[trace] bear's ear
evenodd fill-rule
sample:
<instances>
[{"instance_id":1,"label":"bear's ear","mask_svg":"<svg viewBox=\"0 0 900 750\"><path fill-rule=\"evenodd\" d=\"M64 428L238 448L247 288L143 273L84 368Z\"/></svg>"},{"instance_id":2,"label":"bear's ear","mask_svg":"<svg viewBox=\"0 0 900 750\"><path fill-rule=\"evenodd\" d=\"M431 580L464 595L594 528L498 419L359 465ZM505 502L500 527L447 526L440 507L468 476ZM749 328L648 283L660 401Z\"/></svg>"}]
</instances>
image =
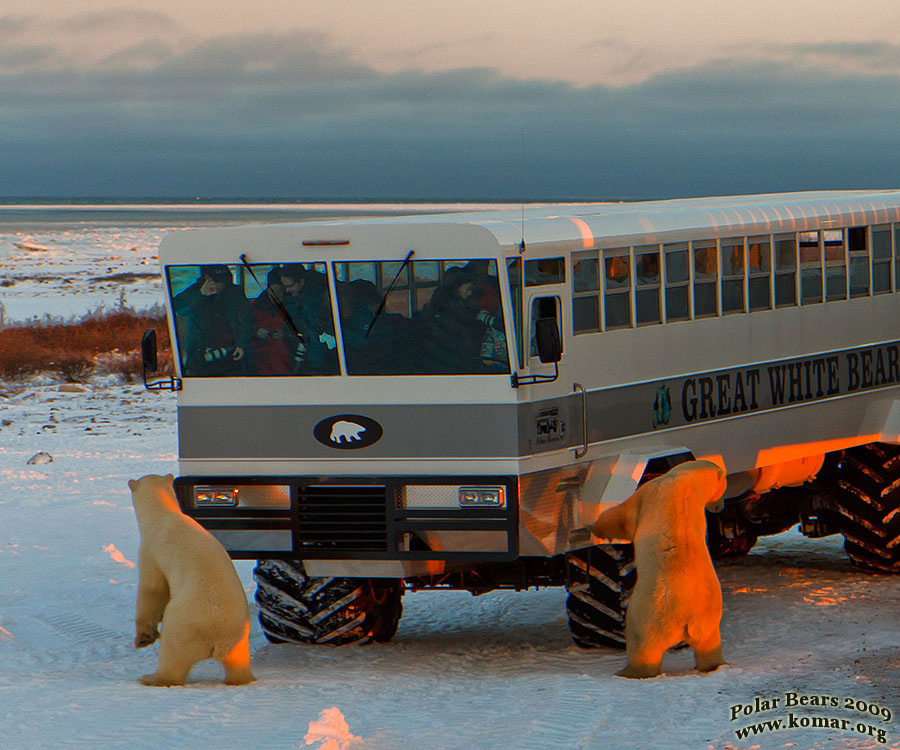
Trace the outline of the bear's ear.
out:
<instances>
[{"instance_id":1,"label":"bear's ear","mask_svg":"<svg viewBox=\"0 0 900 750\"><path fill-rule=\"evenodd\" d=\"M172 483L174 480L174 475L170 473L164 476L167 482Z\"/></svg>"},{"instance_id":2,"label":"bear's ear","mask_svg":"<svg viewBox=\"0 0 900 750\"><path fill-rule=\"evenodd\" d=\"M137 481L133 479L129 479L131 480L128 480L128 485L129 489L133 491L137 485Z\"/></svg>"},{"instance_id":3,"label":"bear's ear","mask_svg":"<svg viewBox=\"0 0 900 750\"><path fill-rule=\"evenodd\" d=\"M724 508L724 498L727 488L727 477L724 472L720 471L717 477L711 481L710 495L705 504L706 509L713 513L720 513Z\"/></svg>"}]
</instances>

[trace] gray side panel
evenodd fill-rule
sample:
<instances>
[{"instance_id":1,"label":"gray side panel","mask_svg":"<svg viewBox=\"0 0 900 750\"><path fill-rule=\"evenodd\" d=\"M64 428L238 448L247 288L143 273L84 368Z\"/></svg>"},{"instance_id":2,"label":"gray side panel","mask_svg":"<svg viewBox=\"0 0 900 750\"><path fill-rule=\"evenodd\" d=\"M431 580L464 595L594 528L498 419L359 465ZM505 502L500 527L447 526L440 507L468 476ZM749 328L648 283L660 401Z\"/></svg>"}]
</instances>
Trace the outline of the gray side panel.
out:
<instances>
[{"instance_id":1,"label":"gray side panel","mask_svg":"<svg viewBox=\"0 0 900 750\"><path fill-rule=\"evenodd\" d=\"M758 414L882 390L900 387L900 342L892 341L868 346L677 377L637 384L591 391L586 394L587 442L594 443ZM522 428L519 444L520 454L526 455L564 447L578 447L582 438L582 396L576 393L567 397L520 405L519 417ZM548 416L556 413L567 422L548 439ZM817 439L818 435L806 435L805 440Z\"/></svg>"},{"instance_id":2,"label":"gray side panel","mask_svg":"<svg viewBox=\"0 0 900 750\"><path fill-rule=\"evenodd\" d=\"M340 406L180 406L178 412L180 457L184 459L222 458L289 459L293 458L336 459L463 457L507 457L516 455L518 430L516 405L435 405ZM341 450L323 445L314 438L313 429L321 421L339 414L359 415L377 421L383 429L383 436L371 446L348 450Z\"/></svg>"}]
</instances>

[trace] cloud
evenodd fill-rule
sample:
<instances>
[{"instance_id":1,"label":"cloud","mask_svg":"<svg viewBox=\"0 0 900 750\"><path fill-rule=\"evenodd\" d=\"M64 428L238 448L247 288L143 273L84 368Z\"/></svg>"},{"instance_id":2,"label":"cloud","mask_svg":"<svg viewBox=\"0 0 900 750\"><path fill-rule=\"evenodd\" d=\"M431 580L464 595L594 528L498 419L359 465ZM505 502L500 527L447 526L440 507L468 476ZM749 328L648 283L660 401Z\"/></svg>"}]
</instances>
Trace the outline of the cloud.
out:
<instances>
[{"instance_id":1,"label":"cloud","mask_svg":"<svg viewBox=\"0 0 900 750\"><path fill-rule=\"evenodd\" d=\"M824 187L880 186L891 182L899 167L895 133L900 107L900 77L885 72L896 49L888 45L787 45L763 53L760 47L618 88L578 87L561 81L512 79L488 68L383 73L365 65L322 33L301 31L228 35L204 40L190 39L163 17L149 18L145 35L134 26L139 17L126 13L111 20L124 32L115 44L81 54L86 45L77 32L67 47L49 32L40 40L35 19L0 19L0 50L17 50L23 56L0 55L0 194L235 195L400 198L569 198L676 195ZM77 23L88 37L103 25L84 17ZM638 55L614 38L595 43ZM812 63L827 56L829 65Z\"/></svg>"},{"instance_id":2,"label":"cloud","mask_svg":"<svg viewBox=\"0 0 900 750\"><path fill-rule=\"evenodd\" d=\"M161 36L184 40L187 36L170 17L160 12L122 8L90 13L81 13L61 19L52 19L34 15L0 16L0 49L7 51L0 58L0 75L27 70L50 72L89 69L103 59L153 38Z\"/></svg>"},{"instance_id":3,"label":"cloud","mask_svg":"<svg viewBox=\"0 0 900 750\"><path fill-rule=\"evenodd\" d=\"M106 35L118 33L124 30L138 31L142 33L158 33L175 31L179 27L166 13L134 8L112 8L94 12L83 12L61 20L44 22L51 28L56 28L65 33L79 34L86 33L96 33Z\"/></svg>"},{"instance_id":4,"label":"cloud","mask_svg":"<svg viewBox=\"0 0 900 750\"><path fill-rule=\"evenodd\" d=\"M851 75L900 75L900 45L880 40L864 41L823 40L816 42L800 42L789 44L775 44L768 42L747 43L723 47L724 56L741 60L776 63L832 76Z\"/></svg>"},{"instance_id":5,"label":"cloud","mask_svg":"<svg viewBox=\"0 0 900 750\"><path fill-rule=\"evenodd\" d=\"M413 65L420 65L424 66L432 59L441 59L449 51L454 54L465 48L480 49L489 49L497 44L499 40L498 34L491 32L485 32L461 38L415 46L398 47L381 55L381 59L406 67Z\"/></svg>"}]
</instances>

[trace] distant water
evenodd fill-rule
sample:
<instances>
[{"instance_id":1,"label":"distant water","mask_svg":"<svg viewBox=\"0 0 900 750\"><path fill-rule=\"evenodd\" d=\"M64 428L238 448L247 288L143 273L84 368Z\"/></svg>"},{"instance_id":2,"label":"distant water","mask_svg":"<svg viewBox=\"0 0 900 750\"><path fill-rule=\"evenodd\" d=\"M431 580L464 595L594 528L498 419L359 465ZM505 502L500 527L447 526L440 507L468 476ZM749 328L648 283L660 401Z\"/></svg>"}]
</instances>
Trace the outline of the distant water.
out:
<instances>
[{"instance_id":1,"label":"distant water","mask_svg":"<svg viewBox=\"0 0 900 750\"><path fill-rule=\"evenodd\" d=\"M76 201L62 199L29 201L0 198L0 231L38 231L45 229L88 227L138 227L159 226L174 227L293 222L350 217L406 215L496 208L510 204L465 203L316 203L217 201L180 202L166 199L136 202L125 202L108 200Z\"/></svg>"},{"instance_id":2,"label":"distant water","mask_svg":"<svg viewBox=\"0 0 900 750\"><path fill-rule=\"evenodd\" d=\"M0 200L0 323L46 318L67 319L104 306L109 309L124 304L143 310L163 302L157 248L165 234L187 228L243 224L296 222L353 217L405 215L497 208L502 204L424 203L309 203L222 201L217 202L160 200L136 202L93 200Z\"/></svg>"}]
</instances>

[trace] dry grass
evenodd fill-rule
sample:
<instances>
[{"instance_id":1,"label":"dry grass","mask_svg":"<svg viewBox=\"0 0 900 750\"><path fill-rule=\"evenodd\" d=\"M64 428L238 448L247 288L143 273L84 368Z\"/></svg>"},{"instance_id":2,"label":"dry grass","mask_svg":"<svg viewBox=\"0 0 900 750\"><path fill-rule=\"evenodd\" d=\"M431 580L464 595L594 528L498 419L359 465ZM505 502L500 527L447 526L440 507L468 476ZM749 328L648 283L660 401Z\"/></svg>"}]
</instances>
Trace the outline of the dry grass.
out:
<instances>
[{"instance_id":1,"label":"dry grass","mask_svg":"<svg viewBox=\"0 0 900 750\"><path fill-rule=\"evenodd\" d=\"M118 373L132 379L141 377L142 370L140 344L145 328L156 328L158 338L160 375L172 370L171 352L165 316L163 310L136 311L125 309L110 311L101 309L76 319L63 322L51 320L29 322L0 329L0 377L15 377L41 372L58 372L69 382L77 382L94 373Z\"/></svg>"}]
</instances>

